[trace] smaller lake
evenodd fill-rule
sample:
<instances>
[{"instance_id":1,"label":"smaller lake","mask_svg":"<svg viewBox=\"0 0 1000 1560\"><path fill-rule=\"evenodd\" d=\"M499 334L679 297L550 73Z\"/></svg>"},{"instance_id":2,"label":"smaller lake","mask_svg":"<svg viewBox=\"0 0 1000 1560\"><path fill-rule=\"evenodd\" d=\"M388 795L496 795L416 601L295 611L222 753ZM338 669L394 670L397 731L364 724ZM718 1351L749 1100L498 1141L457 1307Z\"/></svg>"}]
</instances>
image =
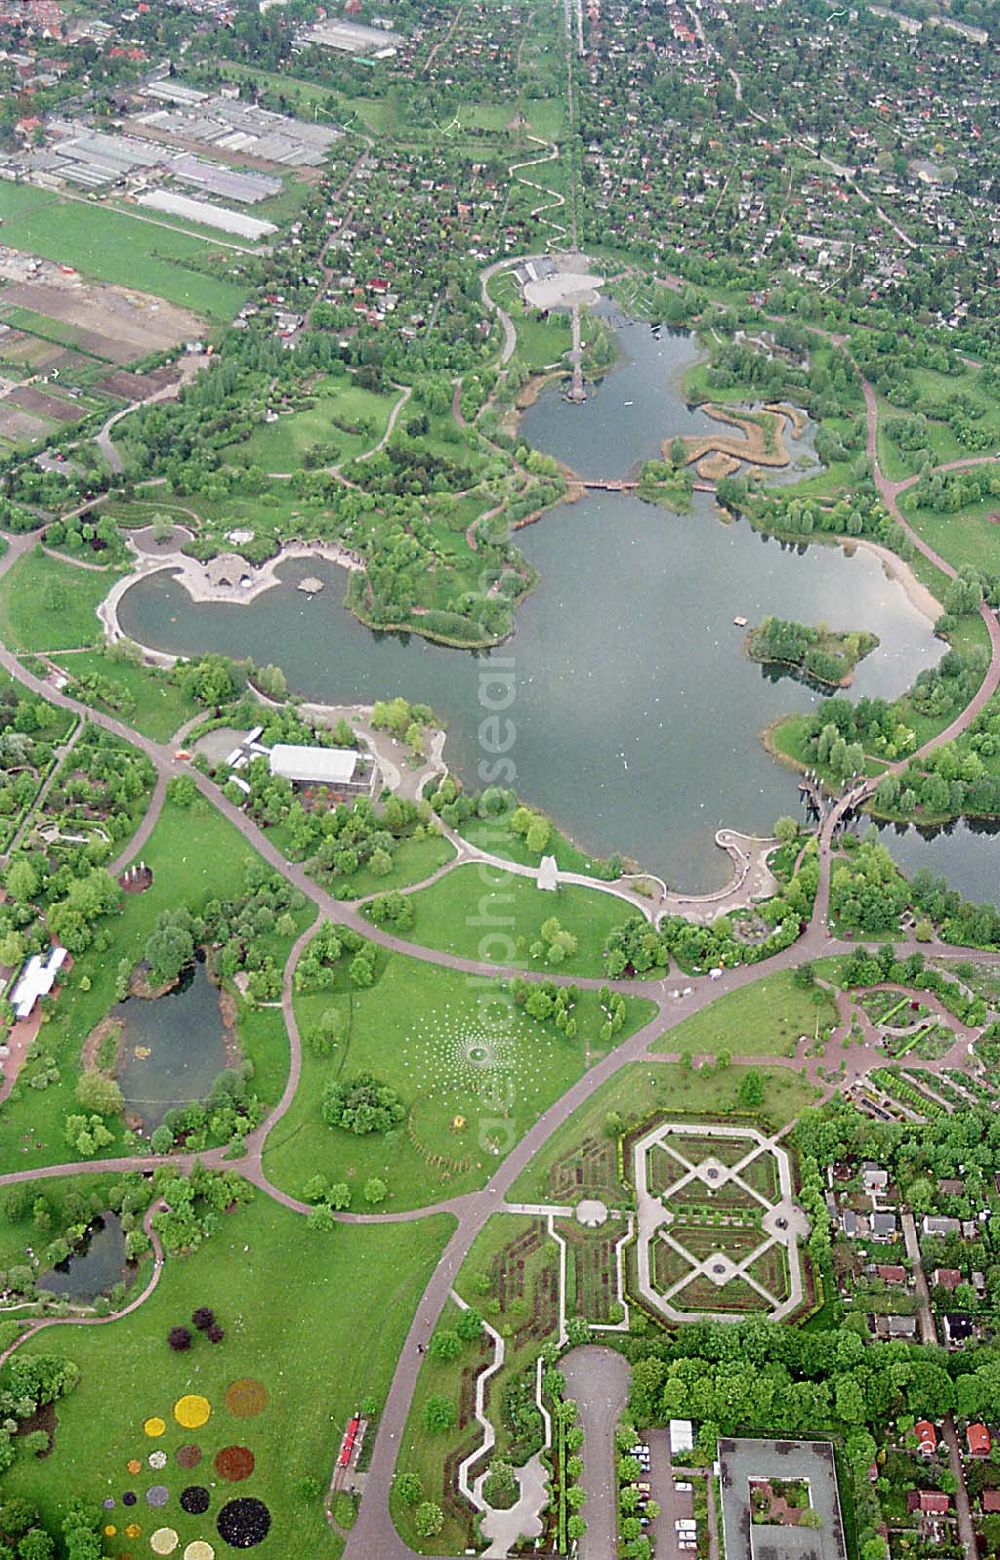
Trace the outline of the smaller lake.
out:
<instances>
[{"instance_id":1,"label":"smaller lake","mask_svg":"<svg viewBox=\"0 0 1000 1560\"><path fill-rule=\"evenodd\" d=\"M558 459L583 479L595 480L633 476L642 461L661 458L663 440L677 436L712 434L742 437L739 431L713 419L699 406L688 405L682 396L685 371L707 356L690 332L663 327L657 334L646 324L630 323L617 326L615 334L621 354L613 369L597 382L588 381L586 402L569 405L563 383L550 383L522 414L519 427L524 440ZM795 481L821 469L814 450L815 427L810 421L798 439L786 434L791 466L766 471L767 483ZM759 404L748 400L740 404L749 407Z\"/></svg>"},{"instance_id":2,"label":"smaller lake","mask_svg":"<svg viewBox=\"0 0 1000 1560\"><path fill-rule=\"evenodd\" d=\"M38 1278L37 1287L80 1304L91 1303L101 1295L109 1294L114 1285L126 1277L125 1239L120 1219L116 1213L108 1211L92 1221L80 1247L66 1259Z\"/></svg>"},{"instance_id":3,"label":"smaller lake","mask_svg":"<svg viewBox=\"0 0 1000 1560\"><path fill-rule=\"evenodd\" d=\"M147 1132L157 1128L170 1110L207 1097L217 1076L227 1067L226 1036L219 999L219 989L210 981L204 961L200 959L182 975L180 984L162 997L150 1000L133 996L112 1008L111 1017L124 1023L118 1075L128 1117L138 1116Z\"/></svg>"}]
</instances>

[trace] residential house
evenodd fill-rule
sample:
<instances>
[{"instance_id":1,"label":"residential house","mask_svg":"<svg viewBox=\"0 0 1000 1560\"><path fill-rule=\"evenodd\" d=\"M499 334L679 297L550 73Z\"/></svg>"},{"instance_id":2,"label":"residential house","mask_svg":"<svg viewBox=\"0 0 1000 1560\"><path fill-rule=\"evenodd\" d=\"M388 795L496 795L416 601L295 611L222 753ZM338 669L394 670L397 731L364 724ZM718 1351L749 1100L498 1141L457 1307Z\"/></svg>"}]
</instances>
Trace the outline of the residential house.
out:
<instances>
[{"instance_id":1,"label":"residential house","mask_svg":"<svg viewBox=\"0 0 1000 1560\"><path fill-rule=\"evenodd\" d=\"M943 1322L945 1339L947 1346L953 1348L962 1347L969 1339L977 1334L977 1327L973 1318L967 1314L959 1313L944 1313Z\"/></svg>"},{"instance_id":2,"label":"residential house","mask_svg":"<svg viewBox=\"0 0 1000 1560\"><path fill-rule=\"evenodd\" d=\"M926 1419L915 1422L914 1433L918 1442L918 1449L921 1455L928 1456L933 1455L937 1447L937 1434L935 1425Z\"/></svg>"},{"instance_id":3,"label":"residential house","mask_svg":"<svg viewBox=\"0 0 1000 1560\"><path fill-rule=\"evenodd\" d=\"M961 1270L950 1268L935 1268L932 1273L931 1278L932 1285L953 1292L962 1281Z\"/></svg>"},{"instance_id":4,"label":"residential house","mask_svg":"<svg viewBox=\"0 0 1000 1560\"><path fill-rule=\"evenodd\" d=\"M968 1426L966 1433L969 1456L986 1458L991 1453L992 1443L989 1429L983 1423L973 1423Z\"/></svg>"},{"instance_id":5,"label":"residential house","mask_svg":"<svg viewBox=\"0 0 1000 1560\"><path fill-rule=\"evenodd\" d=\"M981 1510L985 1514L1000 1513L1000 1490L996 1489L987 1489L982 1492L980 1499Z\"/></svg>"},{"instance_id":6,"label":"residential house","mask_svg":"<svg viewBox=\"0 0 1000 1560\"><path fill-rule=\"evenodd\" d=\"M906 1270L901 1264L877 1264L874 1269L878 1278L888 1285L897 1286L906 1284L907 1278Z\"/></svg>"},{"instance_id":7,"label":"residential house","mask_svg":"<svg viewBox=\"0 0 1000 1560\"><path fill-rule=\"evenodd\" d=\"M918 1512L922 1515L946 1515L950 1508L950 1500L948 1495L941 1491L915 1490L910 1490L907 1496L907 1506L909 1511Z\"/></svg>"},{"instance_id":8,"label":"residential house","mask_svg":"<svg viewBox=\"0 0 1000 1560\"><path fill-rule=\"evenodd\" d=\"M870 1220L872 1239L882 1243L888 1243L896 1237L898 1228L896 1214L889 1212L874 1212Z\"/></svg>"},{"instance_id":9,"label":"residential house","mask_svg":"<svg viewBox=\"0 0 1000 1560\"><path fill-rule=\"evenodd\" d=\"M945 1237L961 1234L961 1223L957 1218L938 1216L925 1215L922 1222L922 1233L926 1236L934 1236Z\"/></svg>"}]
</instances>

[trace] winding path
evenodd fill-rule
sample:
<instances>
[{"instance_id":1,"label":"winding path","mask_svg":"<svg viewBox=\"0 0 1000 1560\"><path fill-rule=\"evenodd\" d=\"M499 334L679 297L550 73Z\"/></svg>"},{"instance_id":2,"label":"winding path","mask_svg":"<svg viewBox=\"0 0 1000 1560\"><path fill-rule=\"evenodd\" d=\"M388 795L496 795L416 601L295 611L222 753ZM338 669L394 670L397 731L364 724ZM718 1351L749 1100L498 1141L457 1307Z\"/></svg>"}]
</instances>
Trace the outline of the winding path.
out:
<instances>
[{"instance_id":1,"label":"winding path","mask_svg":"<svg viewBox=\"0 0 1000 1560\"><path fill-rule=\"evenodd\" d=\"M443 1211L457 1218L456 1227L417 1308L387 1396L356 1523L346 1540L345 1560L408 1560L411 1552L396 1533L388 1511L388 1492L421 1361L418 1347L427 1343L473 1241L491 1215L503 1209L514 1182L554 1134L593 1093L627 1065L644 1059L669 1060L655 1045L669 1030L725 995L758 981L762 972L753 964L728 971L719 979L692 978L689 998L671 1004L665 980L623 981L615 986L626 994L650 998L657 1005L654 1017L586 1072L528 1129L482 1189L424 1207L387 1214L339 1214L341 1223L409 1222ZM0 646L0 665L22 684L50 702L96 724L146 753L156 768L157 782L146 821L114 865L120 868L143 847L156 822L170 776L183 772L264 860L304 894L330 922L350 926L383 948L442 967L496 980L515 975L594 989L602 980L516 970L426 949L372 926L355 906L334 899L309 878L303 867L288 862L262 831L197 770L180 767L171 748L145 738L118 720L83 705L29 673L9 650ZM290 1065L284 1092L263 1123L248 1137L242 1158L227 1158L227 1148L169 1158L180 1169L190 1168L196 1156L206 1165L231 1167L292 1211L306 1212L305 1204L270 1184L261 1160L268 1135L288 1112L300 1083L302 1054L293 1001L295 965L316 928L311 927L300 936L289 955L283 979L282 1009L289 1037ZM799 942L767 962L768 972L787 968L811 958L857 946L832 940L827 927L832 837L842 813L868 796L874 782L865 782L833 806L820 831L820 883L813 920ZM984 682L961 715L919 751L918 757L966 728L1000 684L1000 635L994 615L983 609L991 644L991 662ZM156 1156L137 1155L0 1174L0 1186L65 1175L152 1168ZM873 477L889 509L924 555L950 575L955 572L912 532L895 500L905 484L887 483L877 463L877 405L869 386L865 387ZM821 1080L817 1058L753 1058L757 1065L775 1064L803 1069L828 1095L837 1085ZM20 1343L43 1327L60 1324L94 1325L118 1318L40 1318L0 1358L0 1365ZM153 1290L162 1271L163 1255L151 1226L152 1208L145 1216L154 1247L154 1269L147 1287L120 1316L138 1308ZM32 536L12 538L0 565L0 578L36 541ZM517 342L513 322L494 304L506 335L502 361L508 361ZM1000 956L955 948L951 955L992 960ZM868 1065L863 1054L849 1059L848 1078ZM502 262L484 274L484 296L487 277L512 262Z\"/></svg>"}]
</instances>

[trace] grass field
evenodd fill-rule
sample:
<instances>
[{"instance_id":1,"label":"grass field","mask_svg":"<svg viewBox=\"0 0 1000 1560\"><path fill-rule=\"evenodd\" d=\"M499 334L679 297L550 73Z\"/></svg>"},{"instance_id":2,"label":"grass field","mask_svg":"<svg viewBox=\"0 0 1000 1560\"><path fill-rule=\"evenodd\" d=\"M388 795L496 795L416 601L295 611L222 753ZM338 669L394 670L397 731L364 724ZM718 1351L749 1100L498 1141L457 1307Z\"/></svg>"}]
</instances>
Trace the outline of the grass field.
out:
<instances>
[{"instance_id":1,"label":"grass field","mask_svg":"<svg viewBox=\"0 0 1000 1560\"><path fill-rule=\"evenodd\" d=\"M158 913L185 903L197 910L211 897L233 897L243 890L245 862L254 856L229 823L200 798L187 810L168 803L142 855L154 870L153 887L144 894L124 897L122 915L105 923L112 947L103 952L92 950L78 958L43 1032L57 1059L61 1078L42 1091L20 1081L0 1114L0 1164L21 1169L73 1159L62 1132L65 1116L76 1109L74 1092L83 1041L113 1004L116 968L121 957L138 960ZM288 1072L288 1044L279 1010L265 1009L251 1013L241 1004L238 1026L244 1051L255 1063L255 1090L271 1104L279 1096ZM276 962L283 963L290 943L274 936L272 949ZM296 916L299 929L307 925L313 912L311 905ZM121 1124L110 1121L120 1143ZM29 1078L33 1070L30 1063L23 1077Z\"/></svg>"},{"instance_id":2,"label":"grass field","mask_svg":"<svg viewBox=\"0 0 1000 1560\"><path fill-rule=\"evenodd\" d=\"M13 651L39 651L60 650L95 644L100 636L100 625L95 610L111 588L114 575L82 568L57 559L38 550L21 557L0 582L0 640Z\"/></svg>"},{"instance_id":3,"label":"grass field","mask_svg":"<svg viewBox=\"0 0 1000 1560\"><path fill-rule=\"evenodd\" d=\"M134 712L125 713L111 710L142 734L158 742L167 742L180 726L199 711L199 707L161 672L150 668L112 660L100 650L57 658L71 676L96 673L122 689L135 700ZM94 708L107 709L106 705L96 704Z\"/></svg>"},{"instance_id":4,"label":"grass field","mask_svg":"<svg viewBox=\"0 0 1000 1560\"><path fill-rule=\"evenodd\" d=\"M352 898L381 893L420 882L455 856L455 848L443 836L403 839L392 855L392 871L380 878L364 867L349 878L346 885Z\"/></svg>"},{"instance_id":5,"label":"grass field","mask_svg":"<svg viewBox=\"0 0 1000 1560\"><path fill-rule=\"evenodd\" d=\"M662 1035L656 1047L661 1052L714 1056L724 1049L734 1056L793 1056L800 1034L814 1035L818 1022L820 1029L836 1023L836 1012L832 999L821 987L814 988L824 998L818 1006L813 1000L813 991L796 988L790 970L764 976L753 984L725 996Z\"/></svg>"},{"instance_id":6,"label":"grass field","mask_svg":"<svg viewBox=\"0 0 1000 1560\"><path fill-rule=\"evenodd\" d=\"M303 1077L293 1105L269 1138L264 1160L272 1181L297 1197L316 1172L352 1187L355 1208L364 1208L361 1188L370 1176L387 1181L389 1209L414 1207L480 1186L535 1119L583 1073L586 1057L601 1053L601 1015L595 993L582 993L576 1009L578 1035L570 1040L551 1023L539 1024L509 1006L501 988L398 955L379 956L377 981L371 989L350 989L341 975L334 990L297 996L296 1014L303 1037ZM320 1111L323 1088L329 1076L352 1078L364 1070L391 1084L400 1094L408 1116L393 1133L358 1136L325 1125ZM323 1012L332 1007L339 1013L342 1037L330 1057L316 1057L307 1038ZM651 1016L651 1004L632 1000L619 1039L623 1039Z\"/></svg>"},{"instance_id":7,"label":"grass field","mask_svg":"<svg viewBox=\"0 0 1000 1560\"><path fill-rule=\"evenodd\" d=\"M1000 572L1000 526L991 517L1000 513L1000 501L997 497L989 498L954 513L938 513L930 510L908 507L904 494L903 507L907 519L914 529L939 555L958 569L968 566L991 573Z\"/></svg>"},{"instance_id":8,"label":"grass field","mask_svg":"<svg viewBox=\"0 0 1000 1560\"><path fill-rule=\"evenodd\" d=\"M229 321L246 298L247 289L223 276L210 276L189 268L187 262L213 254L213 246L198 238L82 200L66 200L38 187L0 182L0 212L6 244L74 267L87 276L150 293L218 321Z\"/></svg>"},{"instance_id":9,"label":"grass field","mask_svg":"<svg viewBox=\"0 0 1000 1560\"><path fill-rule=\"evenodd\" d=\"M322 1517L322 1497L302 1493L299 1480L314 1478L325 1492L345 1423L368 1395L381 1407L414 1309L455 1221L443 1216L402 1227L339 1227L331 1236L311 1231L305 1221L258 1194L254 1202L225 1218L210 1241L190 1257L168 1260L158 1289L137 1313L105 1326L50 1330L25 1347L32 1353L55 1353L77 1360L83 1374L77 1390L59 1405L55 1451L41 1463L23 1454L5 1478L5 1497L24 1495L53 1519L70 1496L117 1500L110 1518L123 1534L128 1509L121 1506L122 1491L163 1483L170 1494L162 1510L151 1510L141 1495L132 1515L140 1525L143 1554L153 1530L167 1524L179 1533L181 1546L201 1537L219 1546L215 1520L225 1500L244 1495L263 1500L271 1511L271 1530L255 1552L265 1560L295 1556L336 1557L342 1545ZM165 1341L168 1329L187 1320L196 1305L211 1305L227 1335L217 1347L199 1338L190 1354L172 1354ZM224 1406L226 1386L246 1376L263 1381L270 1401L258 1418L234 1418ZM229 1444L247 1446L256 1458L254 1474L244 1483L227 1485L217 1478L211 1458ZM171 1410L182 1394L204 1394L213 1410L207 1424L194 1431L180 1429ZM189 1516L179 1506L180 1491L191 1483L208 1487L212 1499L204 1517ZM128 1475L125 1462L162 1449L170 1459L162 1472ZM179 1445L195 1442L204 1457L198 1470L184 1473L173 1460ZM142 1431L147 1416L166 1420L166 1434L152 1441ZM108 1550L123 1555L124 1535Z\"/></svg>"},{"instance_id":10,"label":"grass field","mask_svg":"<svg viewBox=\"0 0 1000 1560\"><path fill-rule=\"evenodd\" d=\"M247 441L238 447L240 459L273 472L291 471L301 467L303 454L311 445L331 441L338 446L337 461L352 458L377 443L384 433L392 407L398 399L398 394L377 394L363 389L346 380L331 379L319 388L314 408L280 416L276 422L258 425ZM352 426L366 419L372 426L372 432L363 434L346 433L331 420L335 417Z\"/></svg>"},{"instance_id":11,"label":"grass field","mask_svg":"<svg viewBox=\"0 0 1000 1560\"><path fill-rule=\"evenodd\" d=\"M460 866L429 887L410 897L416 914L411 940L442 951L535 969L545 969L545 958L534 958L530 952L544 922L554 916L563 928L578 939L578 952L556 967L559 973L598 976L603 972L602 953L610 930L638 914L633 906L611 894L563 883L554 893L540 891L533 879L517 876L486 864Z\"/></svg>"},{"instance_id":12,"label":"grass field","mask_svg":"<svg viewBox=\"0 0 1000 1560\"><path fill-rule=\"evenodd\" d=\"M718 1117L740 1112L739 1085L749 1068L734 1065L719 1072L708 1068L688 1069L678 1064L636 1063L624 1067L561 1127L515 1182L508 1196L511 1201L547 1200L552 1196L551 1169L569 1156L585 1141L605 1138L605 1121L610 1112L618 1112L628 1124L638 1124L658 1113ZM756 1068L765 1085L765 1105L755 1119L776 1127L793 1119L817 1097L807 1079L790 1068Z\"/></svg>"}]
</instances>

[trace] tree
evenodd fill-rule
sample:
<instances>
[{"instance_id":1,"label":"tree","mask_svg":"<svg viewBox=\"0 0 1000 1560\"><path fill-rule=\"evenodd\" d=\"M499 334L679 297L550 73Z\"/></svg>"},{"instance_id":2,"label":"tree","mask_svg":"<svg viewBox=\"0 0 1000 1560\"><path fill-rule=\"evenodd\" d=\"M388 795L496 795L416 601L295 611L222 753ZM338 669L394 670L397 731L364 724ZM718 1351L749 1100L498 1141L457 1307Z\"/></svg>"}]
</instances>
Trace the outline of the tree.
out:
<instances>
[{"instance_id":1,"label":"tree","mask_svg":"<svg viewBox=\"0 0 1000 1560\"><path fill-rule=\"evenodd\" d=\"M432 1501L425 1501L418 1506L414 1514L414 1528L419 1537L426 1539L435 1537L441 1532L444 1521L444 1516L441 1507Z\"/></svg>"},{"instance_id":2,"label":"tree","mask_svg":"<svg viewBox=\"0 0 1000 1560\"><path fill-rule=\"evenodd\" d=\"M372 1177L365 1181L363 1192L365 1200L372 1205L382 1204L388 1196L388 1185L382 1178Z\"/></svg>"},{"instance_id":3,"label":"tree","mask_svg":"<svg viewBox=\"0 0 1000 1560\"><path fill-rule=\"evenodd\" d=\"M776 820L774 827L774 835L782 843L788 843L797 838L799 833L799 823L795 818L784 815Z\"/></svg>"},{"instance_id":4,"label":"tree","mask_svg":"<svg viewBox=\"0 0 1000 1560\"><path fill-rule=\"evenodd\" d=\"M18 903L29 903L34 899L38 891L39 883L37 874L31 863L22 856L12 862L5 876L5 886L11 898Z\"/></svg>"},{"instance_id":5,"label":"tree","mask_svg":"<svg viewBox=\"0 0 1000 1560\"><path fill-rule=\"evenodd\" d=\"M176 980L182 970L194 956L194 942L191 931L168 911L158 916L155 928L146 941L145 957L155 978L163 982Z\"/></svg>"},{"instance_id":6,"label":"tree","mask_svg":"<svg viewBox=\"0 0 1000 1560\"><path fill-rule=\"evenodd\" d=\"M356 1135L365 1135L375 1132L386 1132L405 1118L405 1109L398 1093L387 1084L382 1083L369 1073L362 1073L345 1082L333 1076L325 1086L322 1098L322 1116L327 1125L339 1127Z\"/></svg>"},{"instance_id":7,"label":"tree","mask_svg":"<svg viewBox=\"0 0 1000 1560\"><path fill-rule=\"evenodd\" d=\"M87 1071L80 1077L76 1090L76 1098L80 1105L89 1112L94 1112L103 1117L122 1115L124 1108L123 1092L116 1080L96 1071Z\"/></svg>"},{"instance_id":8,"label":"tree","mask_svg":"<svg viewBox=\"0 0 1000 1560\"><path fill-rule=\"evenodd\" d=\"M397 1474L395 1481L396 1492L402 1502L408 1506L416 1506L420 1500L423 1492L422 1480L416 1472L404 1472Z\"/></svg>"},{"instance_id":9,"label":"tree","mask_svg":"<svg viewBox=\"0 0 1000 1560\"><path fill-rule=\"evenodd\" d=\"M454 1405L450 1399L440 1394L433 1394L426 1400L424 1412L425 1428L431 1433L439 1434L451 1430L457 1421L457 1413Z\"/></svg>"},{"instance_id":10,"label":"tree","mask_svg":"<svg viewBox=\"0 0 1000 1560\"><path fill-rule=\"evenodd\" d=\"M193 1335L189 1328L185 1326L178 1325L170 1329L168 1336L168 1346L175 1352L184 1352L191 1348L193 1340Z\"/></svg>"},{"instance_id":11,"label":"tree","mask_svg":"<svg viewBox=\"0 0 1000 1560\"><path fill-rule=\"evenodd\" d=\"M479 1312L470 1307L469 1309L462 1311L456 1323L455 1331L463 1342L475 1342L481 1337L483 1329L483 1320Z\"/></svg>"},{"instance_id":12,"label":"tree","mask_svg":"<svg viewBox=\"0 0 1000 1560\"><path fill-rule=\"evenodd\" d=\"M764 1103L765 1093L763 1080L759 1070L752 1068L746 1072L741 1080L738 1091L740 1103L749 1110L759 1109Z\"/></svg>"},{"instance_id":13,"label":"tree","mask_svg":"<svg viewBox=\"0 0 1000 1560\"><path fill-rule=\"evenodd\" d=\"M439 1329L433 1336L429 1347L429 1351L433 1358L443 1363L451 1362L460 1354L462 1341L457 1331L449 1329Z\"/></svg>"}]
</instances>

